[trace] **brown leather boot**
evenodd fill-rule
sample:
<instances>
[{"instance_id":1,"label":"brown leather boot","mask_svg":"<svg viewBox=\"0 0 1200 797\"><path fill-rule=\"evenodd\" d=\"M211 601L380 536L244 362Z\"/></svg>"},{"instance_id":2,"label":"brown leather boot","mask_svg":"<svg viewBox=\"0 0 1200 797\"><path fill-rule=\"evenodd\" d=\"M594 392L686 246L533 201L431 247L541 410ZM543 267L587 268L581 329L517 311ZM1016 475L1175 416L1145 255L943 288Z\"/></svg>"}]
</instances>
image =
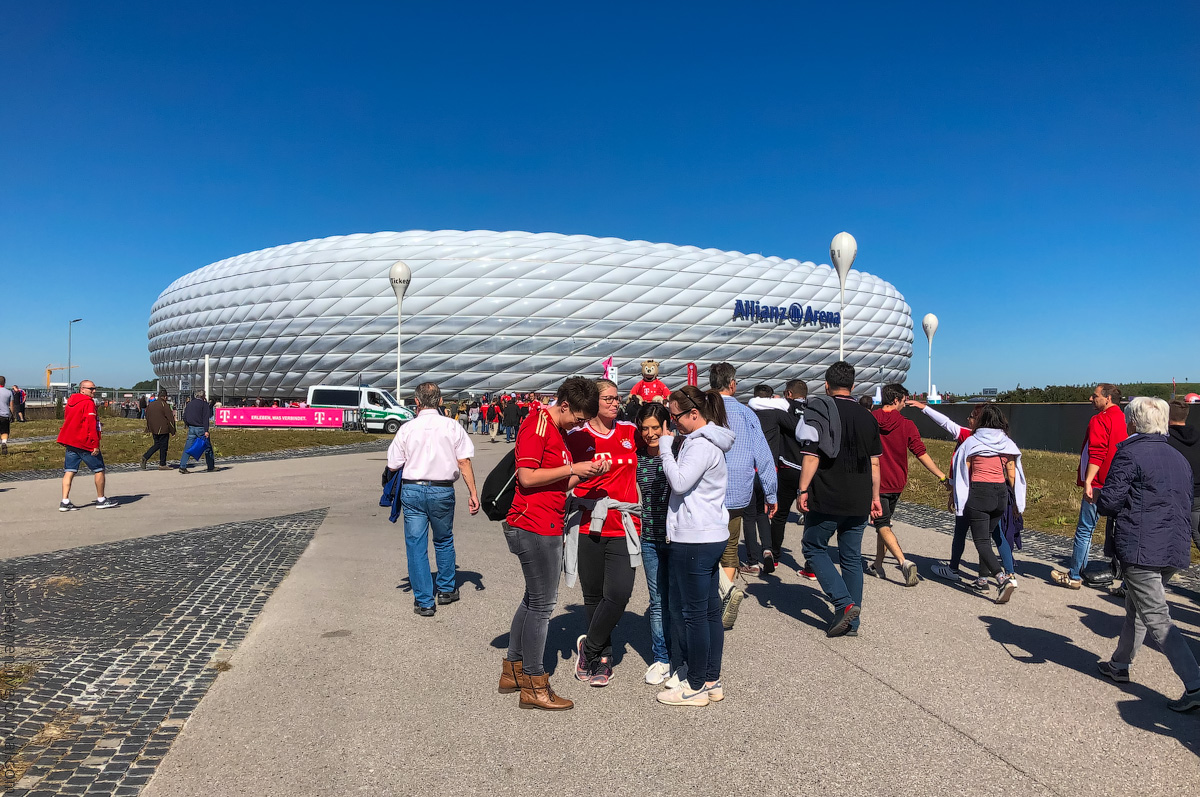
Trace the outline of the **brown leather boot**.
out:
<instances>
[{"instance_id":1,"label":"brown leather boot","mask_svg":"<svg viewBox=\"0 0 1200 797\"><path fill-rule=\"evenodd\" d=\"M520 688L519 681L519 677L522 673L523 662L519 661L510 661L505 658L502 662L502 671L499 682L498 693L503 694L508 694L517 692Z\"/></svg>"},{"instance_id":2,"label":"brown leather boot","mask_svg":"<svg viewBox=\"0 0 1200 797\"><path fill-rule=\"evenodd\" d=\"M573 702L556 694L550 686L548 674L530 676L523 673L517 674L521 692L519 705L521 709L568 710L573 708Z\"/></svg>"}]
</instances>

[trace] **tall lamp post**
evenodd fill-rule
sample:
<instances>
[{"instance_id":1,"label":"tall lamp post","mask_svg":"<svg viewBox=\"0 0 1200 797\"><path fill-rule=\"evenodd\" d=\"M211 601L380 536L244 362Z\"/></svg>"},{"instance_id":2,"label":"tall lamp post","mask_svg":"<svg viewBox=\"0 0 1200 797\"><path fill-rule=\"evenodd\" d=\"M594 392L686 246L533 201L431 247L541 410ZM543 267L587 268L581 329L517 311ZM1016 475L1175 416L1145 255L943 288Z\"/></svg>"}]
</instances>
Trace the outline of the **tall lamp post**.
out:
<instances>
[{"instance_id":1,"label":"tall lamp post","mask_svg":"<svg viewBox=\"0 0 1200 797\"><path fill-rule=\"evenodd\" d=\"M397 354L396 377L396 397L399 402L401 398L401 354L402 340L401 336L402 306L403 299L411 281L411 269L402 261L397 261L391 266L389 275L391 284L395 294L397 303Z\"/></svg>"},{"instance_id":2,"label":"tall lamp post","mask_svg":"<svg viewBox=\"0 0 1200 797\"><path fill-rule=\"evenodd\" d=\"M844 299L846 280L857 253L857 244L855 238L849 233L844 231L837 234L832 241L830 247L830 256L839 277L840 292L839 309L839 360L845 360L844 349L844 331L846 323L844 308Z\"/></svg>"},{"instance_id":3,"label":"tall lamp post","mask_svg":"<svg viewBox=\"0 0 1200 797\"><path fill-rule=\"evenodd\" d=\"M67 393L69 398L72 384L71 372L72 340L73 324L82 321L82 318L76 318L69 322L68 348L67 385Z\"/></svg>"},{"instance_id":4,"label":"tall lamp post","mask_svg":"<svg viewBox=\"0 0 1200 797\"><path fill-rule=\"evenodd\" d=\"M932 342L938 327L938 318L932 313L927 313L923 319L922 326L928 340L928 381L927 398L932 396Z\"/></svg>"}]
</instances>

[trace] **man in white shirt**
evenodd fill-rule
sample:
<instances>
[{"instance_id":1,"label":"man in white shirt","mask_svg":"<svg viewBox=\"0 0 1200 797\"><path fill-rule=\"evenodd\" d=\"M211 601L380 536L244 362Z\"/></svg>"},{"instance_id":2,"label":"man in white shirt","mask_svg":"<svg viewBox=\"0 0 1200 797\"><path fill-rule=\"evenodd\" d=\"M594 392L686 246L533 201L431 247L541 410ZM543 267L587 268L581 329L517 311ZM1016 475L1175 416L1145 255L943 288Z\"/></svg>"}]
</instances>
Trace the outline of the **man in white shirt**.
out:
<instances>
[{"instance_id":1,"label":"man in white shirt","mask_svg":"<svg viewBox=\"0 0 1200 797\"><path fill-rule=\"evenodd\" d=\"M460 424L440 413L441 395L439 387L433 381L419 384L416 390L417 414L414 419L402 425L388 449L388 468L394 471L403 467L401 491L408 570L414 598L414 613L431 618L435 613L435 585L437 605L446 605L459 600L456 578L456 561L452 532L455 507L454 482L462 475L469 494L468 506L471 514L477 513L480 507L471 461L475 451L467 433ZM429 564L428 546L431 528L437 566L436 586Z\"/></svg>"}]
</instances>

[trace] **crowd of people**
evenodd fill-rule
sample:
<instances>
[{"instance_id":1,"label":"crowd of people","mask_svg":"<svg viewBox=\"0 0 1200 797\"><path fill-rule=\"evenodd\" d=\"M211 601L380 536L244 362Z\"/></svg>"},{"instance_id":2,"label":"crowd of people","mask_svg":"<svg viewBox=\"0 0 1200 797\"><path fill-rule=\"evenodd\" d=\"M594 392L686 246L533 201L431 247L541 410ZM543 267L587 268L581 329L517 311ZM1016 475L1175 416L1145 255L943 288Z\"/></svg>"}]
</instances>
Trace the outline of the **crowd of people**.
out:
<instances>
[{"instance_id":1,"label":"crowd of people","mask_svg":"<svg viewBox=\"0 0 1200 797\"><path fill-rule=\"evenodd\" d=\"M564 711L574 704L552 687L542 659L561 578L581 588L586 618L573 648L574 679L600 689L614 678L613 637L643 567L648 595L652 658L643 677L663 705L701 707L723 699L723 635L734 626L743 593L737 579L764 576L779 568L790 512L801 515L801 576L816 581L833 609L827 637L857 637L863 617L863 575L886 578L889 553L906 588L920 584L916 564L906 557L892 521L907 482L910 455L944 485L956 521L948 559L933 566L934 576L991 592L997 605L1011 601L1019 586L1014 557L1027 495L1023 458L999 406L979 404L964 427L909 395L902 385L883 386L880 407L853 397L855 368L840 361L829 367L820 394L800 380L789 381L780 397L767 385L756 385L748 404L739 402L735 367L725 362L709 368L710 390L688 385L655 402L623 401L614 382L572 377L546 403L522 396L444 408L432 382L418 389L418 421L403 426L389 450L389 468L401 471L407 555L417 614L427 616L460 599L454 582L453 485L460 475L466 478L472 515L480 500L469 465L474 451L468 432L496 435L494 423L513 427L512 497L502 531L523 575L524 593L513 617L498 685L499 693L519 693L520 708ZM1147 633L1168 657L1186 690L1170 707L1181 712L1200 707L1200 669L1168 612L1164 587L1176 571L1189 566L1191 541L1200 545L1200 435L1186 424L1187 406L1146 398L1133 399L1123 413L1115 385L1097 386L1078 479L1083 492L1074 554L1066 569L1053 571L1052 582L1077 590L1099 516L1108 517L1105 553L1121 571L1127 618L1116 649L1099 671L1116 682L1128 681L1131 663ZM948 474L930 457L913 422L899 411L917 408L957 441ZM968 533L979 557L978 577L968 578L959 570ZM877 532L873 559L864 560L862 539L868 524ZM432 528L439 582L429 580L428 531Z\"/></svg>"}]
</instances>

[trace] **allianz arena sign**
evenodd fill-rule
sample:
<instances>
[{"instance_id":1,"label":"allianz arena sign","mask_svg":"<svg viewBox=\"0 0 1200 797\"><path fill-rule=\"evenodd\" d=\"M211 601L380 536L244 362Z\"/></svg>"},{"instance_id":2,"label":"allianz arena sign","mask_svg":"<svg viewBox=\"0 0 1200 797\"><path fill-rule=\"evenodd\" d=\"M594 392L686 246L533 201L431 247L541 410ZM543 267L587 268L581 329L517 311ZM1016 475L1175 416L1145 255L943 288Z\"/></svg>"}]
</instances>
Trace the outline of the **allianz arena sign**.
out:
<instances>
[{"instance_id":1,"label":"allianz arena sign","mask_svg":"<svg viewBox=\"0 0 1200 797\"><path fill-rule=\"evenodd\" d=\"M389 267L401 259L413 272L403 306L401 369L407 394L419 381L436 380L447 393L553 390L568 375L601 375L600 362L611 356L622 375L622 392L633 386L641 360L655 359L668 386L685 383L687 363L733 362L742 385L799 378L817 382L837 356L837 327L844 328L847 358L856 366L863 389L906 378L912 354L913 328L910 308L893 285L871 274L851 269L847 279L844 312L839 316L838 275L830 266L807 261L677 245L553 233L421 230L337 236L263 249L216 262L181 276L164 289L151 309L147 339L151 362L160 380L201 379L204 355L211 355L212 394L227 397L300 398L314 384L370 385L395 390L397 319Z\"/></svg>"}]
</instances>

